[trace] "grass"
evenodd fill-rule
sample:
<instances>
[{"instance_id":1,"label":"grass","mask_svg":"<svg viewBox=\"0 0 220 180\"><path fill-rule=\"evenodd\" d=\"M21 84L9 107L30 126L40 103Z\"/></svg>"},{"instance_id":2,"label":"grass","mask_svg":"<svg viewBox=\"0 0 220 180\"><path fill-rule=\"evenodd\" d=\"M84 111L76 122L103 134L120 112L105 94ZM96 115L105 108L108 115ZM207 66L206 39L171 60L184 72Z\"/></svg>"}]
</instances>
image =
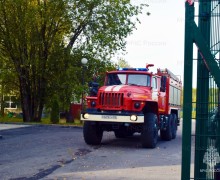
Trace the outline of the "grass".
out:
<instances>
[{"instance_id":1,"label":"grass","mask_svg":"<svg viewBox=\"0 0 220 180\"><path fill-rule=\"evenodd\" d=\"M22 123L23 121L23 119L14 117L11 118L7 116L3 116L5 117L0 117L0 122L3 123Z\"/></svg>"},{"instance_id":2,"label":"grass","mask_svg":"<svg viewBox=\"0 0 220 180\"><path fill-rule=\"evenodd\" d=\"M23 122L23 119L22 118L14 117L8 117L6 114L4 117L0 117L0 123L16 123L20 124L18 123L27 124L41 124L48 125L52 124L50 120L50 118L43 118L42 117L41 122L27 122L29 123ZM75 119L73 123L67 123L65 119L60 119L59 123L58 124L58 125L62 125L66 126L64 125L73 126L82 126L82 122L78 119Z\"/></svg>"}]
</instances>

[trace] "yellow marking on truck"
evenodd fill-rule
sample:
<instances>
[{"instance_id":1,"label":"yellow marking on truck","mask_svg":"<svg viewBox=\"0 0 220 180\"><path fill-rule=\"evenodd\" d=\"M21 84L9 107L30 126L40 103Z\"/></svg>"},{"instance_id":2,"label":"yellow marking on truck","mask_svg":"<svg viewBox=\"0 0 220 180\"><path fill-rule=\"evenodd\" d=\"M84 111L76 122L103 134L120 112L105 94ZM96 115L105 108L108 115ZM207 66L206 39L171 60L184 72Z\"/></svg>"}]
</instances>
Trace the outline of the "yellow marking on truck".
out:
<instances>
[{"instance_id":1,"label":"yellow marking on truck","mask_svg":"<svg viewBox=\"0 0 220 180\"><path fill-rule=\"evenodd\" d=\"M135 98L141 98L145 99L150 98L148 96L144 95L134 95Z\"/></svg>"}]
</instances>

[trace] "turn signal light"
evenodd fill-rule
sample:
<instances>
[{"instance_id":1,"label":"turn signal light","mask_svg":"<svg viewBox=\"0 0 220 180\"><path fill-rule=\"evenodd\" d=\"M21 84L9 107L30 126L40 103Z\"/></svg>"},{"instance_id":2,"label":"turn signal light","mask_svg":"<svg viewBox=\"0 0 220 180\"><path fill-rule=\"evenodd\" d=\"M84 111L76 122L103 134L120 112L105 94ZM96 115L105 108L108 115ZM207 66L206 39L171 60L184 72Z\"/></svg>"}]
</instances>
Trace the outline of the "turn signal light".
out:
<instances>
[{"instance_id":1,"label":"turn signal light","mask_svg":"<svg viewBox=\"0 0 220 180\"><path fill-rule=\"evenodd\" d=\"M135 110L136 109L139 109L141 106L139 102L136 102L134 105Z\"/></svg>"},{"instance_id":2,"label":"turn signal light","mask_svg":"<svg viewBox=\"0 0 220 180\"><path fill-rule=\"evenodd\" d=\"M91 102L91 107L96 107L96 102L94 101Z\"/></svg>"}]
</instances>

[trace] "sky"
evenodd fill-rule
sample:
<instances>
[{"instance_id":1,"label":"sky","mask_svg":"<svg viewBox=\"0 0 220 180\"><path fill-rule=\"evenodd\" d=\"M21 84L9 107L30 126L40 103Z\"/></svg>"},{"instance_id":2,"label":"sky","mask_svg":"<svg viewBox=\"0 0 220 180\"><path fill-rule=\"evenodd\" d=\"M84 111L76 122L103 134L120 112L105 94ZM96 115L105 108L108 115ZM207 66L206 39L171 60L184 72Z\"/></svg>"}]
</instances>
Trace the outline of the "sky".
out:
<instances>
[{"instance_id":1,"label":"sky","mask_svg":"<svg viewBox=\"0 0 220 180\"><path fill-rule=\"evenodd\" d=\"M126 49L127 53L124 55L119 55L115 58L122 58L126 60L132 67L145 67L147 63L152 63L156 66L151 71L155 72L157 68L167 68L176 75L180 75L182 80L183 78L184 52L184 27L185 5L185 0L133 0L135 4L142 3L146 3L150 6L146 9L151 13L150 17L144 14L138 16L142 24L137 24L137 30L134 30L133 34L127 38L127 44Z\"/></svg>"}]
</instances>

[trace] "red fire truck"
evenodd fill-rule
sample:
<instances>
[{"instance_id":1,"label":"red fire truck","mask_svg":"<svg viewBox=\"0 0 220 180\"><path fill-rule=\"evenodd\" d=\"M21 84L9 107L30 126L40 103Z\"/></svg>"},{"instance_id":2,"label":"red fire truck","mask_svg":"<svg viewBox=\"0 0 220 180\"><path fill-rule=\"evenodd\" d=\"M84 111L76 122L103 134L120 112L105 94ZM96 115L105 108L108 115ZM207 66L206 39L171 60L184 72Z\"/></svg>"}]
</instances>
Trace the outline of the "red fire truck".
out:
<instances>
[{"instance_id":1,"label":"red fire truck","mask_svg":"<svg viewBox=\"0 0 220 180\"><path fill-rule=\"evenodd\" d=\"M102 137L104 131L114 131L116 138L123 138L131 136L135 133L141 133L140 139L141 143L144 148L155 148L158 140L158 131L160 131L160 138L163 140L169 141L176 138L177 128L179 124L181 105L181 98L182 84L178 77L173 74L172 72L167 69L157 69L157 73L153 73L149 71L149 67L154 66L153 64L147 64L146 68L120 68L115 71L107 72L106 74L104 86L96 89L92 88L90 96L86 97L87 103L87 108L81 115L81 119L84 123L83 129L84 139L87 144L93 145L97 145L101 143Z\"/></svg>"}]
</instances>

